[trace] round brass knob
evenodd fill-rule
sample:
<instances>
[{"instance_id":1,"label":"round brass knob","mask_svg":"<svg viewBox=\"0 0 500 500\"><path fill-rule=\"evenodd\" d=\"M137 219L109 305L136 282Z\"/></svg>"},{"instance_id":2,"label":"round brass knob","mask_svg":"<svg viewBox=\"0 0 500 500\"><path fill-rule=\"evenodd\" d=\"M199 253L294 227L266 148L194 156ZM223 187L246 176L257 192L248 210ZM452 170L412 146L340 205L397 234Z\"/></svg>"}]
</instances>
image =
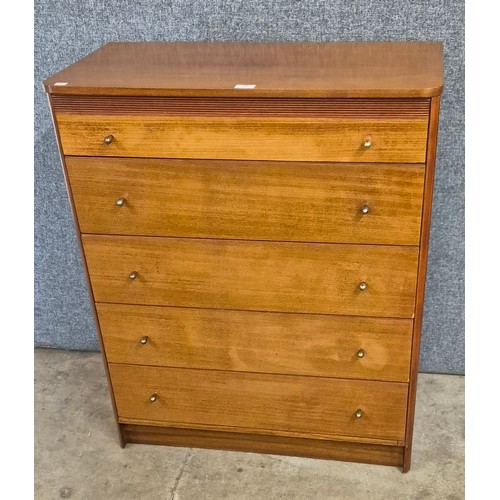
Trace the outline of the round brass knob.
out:
<instances>
[{"instance_id":1,"label":"round brass knob","mask_svg":"<svg viewBox=\"0 0 500 500\"><path fill-rule=\"evenodd\" d=\"M357 357L359 358L363 358L365 355L365 351L363 349L359 349L357 353Z\"/></svg>"},{"instance_id":2,"label":"round brass knob","mask_svg":"<svg viewBox=\"0 0 500 500\"><path fill-rule=\"evenodd\" d=\"M361 282L358 286L359 290L361 291L365 291L367 288L367 283L365 282Z\"/></svg>"},{"instance_id":3,"label":"round brass knob","mask_svg":"<svg viewBox=\"0 0 500 500\"><path fill-rule=\"evenodd\" d=\"M362 410L361 409L357 409L357 411L355 413L355 417L357 418L361 418L363 415L364 414Z\"/></svg>"},{"instance_id":4,"label":"round brass knob","mask_svg":"<svg viewBox=\"0 0 500 500\"><path fill-rule=\"evenodd\" d=\"M153 393L150 397L149 399L151 403L153 403L158 400L158 395L155 393Z\"/></svg>"},{"instance_id":5,"label":"round brass knob","mask_svg":"<svg viewBox=\"0 0 500 500\"><path fill-rule=\"evenodd\" d=\"M105 137L104 138L104 144L108 145L112 143L114 139L114 137L113 135L109 135Z\"/></svg>"},{"instance_id":6,"label":"round brass knob","mask_svg":"<svg viewBox=\"0 0 500 500\"><path fill-rule=\"evenodd\" d=\"M361 208L361 209L362 214L366 214L365 215L369 213L369 206L367 204L363 204Z\"/></svg>"},{"instance_id":7,"label":"round brass knob","mask_svg":"<svg viewBox=\"0 0 500 500\"><path fill-rule=\"evenodd\" d=\"M120 207L124 205L126 200L125 199L124 197L121 197L117 199L115 203L116 205L116 206Z\"/></svg>"},{"instance_id":8,"label":"round brass knob","mask_svg":"<svg viewBox=\"0 0 500 500\"><path fill-rule=\"evenodd\" d=\"M143 336L140 340L140 344L144 345L148 343L149 339L149 337L147 336Z\"/></svg>"},{"instance_id":9,"label":"round brass knob","mask_svg":"<svg viewBox=\"0 0 500 500\"><path fill-rule=\"evenodd\" d=\"M371 138L368 137L364 140L363 145L364 149L368 149L372 146L372 142Z\"/></svg>"},{"instance_id":10,"label":"round brass knob","mask_svg":"<svg viewBox=\"0 0 500 500\"><path fill-rule=\"evenodd\" d=\"M134 280L136 279L138 275L137 271L134 271L129 274L129 278L130 280Z\"/></svg>"}]
</instances>

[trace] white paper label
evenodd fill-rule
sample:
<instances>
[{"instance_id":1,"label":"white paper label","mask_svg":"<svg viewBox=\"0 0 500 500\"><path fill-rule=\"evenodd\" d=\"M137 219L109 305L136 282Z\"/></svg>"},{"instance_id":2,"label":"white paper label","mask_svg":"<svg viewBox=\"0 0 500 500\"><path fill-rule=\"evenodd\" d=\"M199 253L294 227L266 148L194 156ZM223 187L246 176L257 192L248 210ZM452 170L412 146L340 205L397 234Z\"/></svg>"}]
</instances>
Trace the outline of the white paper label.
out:
<instances>
[{"instance_id":1,"label":"white paper label","mask_svg":"<svg viewBox=\"0 0 500 500\"><path fill-rule=\"evenodd\" d=\"M253 89L257 86L254 84L238 84L234 86L234 89Z\"/></svg>"},{"instance_id":2,"label":"white paper label","mask_svg":"<svg viewBox=\"0 0 500 500\"><path fill-rule=\"evenodd\" d=\"M69 83L67 82L58 82L54 83L54 86L65 86Z\"/></svg>"}]
</instances>

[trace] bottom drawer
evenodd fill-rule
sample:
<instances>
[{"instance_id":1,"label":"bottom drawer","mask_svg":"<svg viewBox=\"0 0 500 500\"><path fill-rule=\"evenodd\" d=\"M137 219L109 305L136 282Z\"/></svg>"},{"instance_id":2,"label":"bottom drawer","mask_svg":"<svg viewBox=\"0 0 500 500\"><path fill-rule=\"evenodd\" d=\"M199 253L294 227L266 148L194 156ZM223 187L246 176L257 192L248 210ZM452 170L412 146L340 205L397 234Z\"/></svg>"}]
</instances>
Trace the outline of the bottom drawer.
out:
<instances>
[{"instance_id":1,"label":"bottom drawer","mask_svg":"<svg viewBox=\"0 0 500 500\"><path fill-rule=\"evenodd\" d=\"M198 428L230 428L248 432L263 431L277 435L295 434L306 437L337 437L341 436L396 441L404 440L407 397L407 384L285 375L258 374L209 370L137 366L111 363L109 367L120 423L155 423L173 426L177 425Z\"/></svg>"}]
</instances>

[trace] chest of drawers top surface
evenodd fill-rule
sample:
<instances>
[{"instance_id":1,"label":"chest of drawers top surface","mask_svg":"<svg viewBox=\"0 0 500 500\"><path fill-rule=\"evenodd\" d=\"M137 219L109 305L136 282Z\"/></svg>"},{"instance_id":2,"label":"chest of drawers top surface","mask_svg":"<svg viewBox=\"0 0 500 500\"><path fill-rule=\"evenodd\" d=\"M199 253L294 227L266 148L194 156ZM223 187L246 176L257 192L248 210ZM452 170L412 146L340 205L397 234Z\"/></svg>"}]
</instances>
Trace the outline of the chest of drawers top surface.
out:
<instances>
[{"instance_id":1,"label":"chest of drawers top surface","mask_svg":"<svg viewBox=\"0 0 500 500\"><path fill-rule=\"evenodd\" d=\"M440 96L443 83L441 43L426 42L369 43L110 43L45 81L92 300L121 441L257 451L400 465L409 470Z\"/></svg>"},{"instance_id":2,"label":"chest of drawers top surface","mask_svg":"<svg viewBox=\"0 0 500 500\"><path fill-rule=\"evenodd\" d=\"M263 43L134 42L110 43L45 81L46 91L55 94L115 95L254 97L430 97L439 95L443 86L442 43L430 42ZM244 88L235 88L238 84Z\"/></svg>"}]
</instances>

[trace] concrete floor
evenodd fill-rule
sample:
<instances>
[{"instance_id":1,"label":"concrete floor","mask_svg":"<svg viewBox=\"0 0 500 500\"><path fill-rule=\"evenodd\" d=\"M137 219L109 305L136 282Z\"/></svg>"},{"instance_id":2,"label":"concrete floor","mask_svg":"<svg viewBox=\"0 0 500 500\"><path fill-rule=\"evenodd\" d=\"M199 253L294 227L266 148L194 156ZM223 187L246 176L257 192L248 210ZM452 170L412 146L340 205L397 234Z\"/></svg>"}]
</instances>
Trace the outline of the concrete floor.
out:
<instances>
[{"instance_id":1,"label":"concrete floor","mask_svg":"<svg viewBox=\"0 0 500 500\"><path fill-rule=\"evenodd\" d=\"M402 474L399 468L258 454L128 444L124 450L119 447L102 361L99 354L43 349L36 349L35 354L35 498L39 500L65 498L92 500L110 499L167 500L233 499L237 500L298 499L302 500L355 499L419 499L456 500L464 498L464 377L421 374L419 380L412 465L409 474Z\"/></svg>"}]
</instances>

